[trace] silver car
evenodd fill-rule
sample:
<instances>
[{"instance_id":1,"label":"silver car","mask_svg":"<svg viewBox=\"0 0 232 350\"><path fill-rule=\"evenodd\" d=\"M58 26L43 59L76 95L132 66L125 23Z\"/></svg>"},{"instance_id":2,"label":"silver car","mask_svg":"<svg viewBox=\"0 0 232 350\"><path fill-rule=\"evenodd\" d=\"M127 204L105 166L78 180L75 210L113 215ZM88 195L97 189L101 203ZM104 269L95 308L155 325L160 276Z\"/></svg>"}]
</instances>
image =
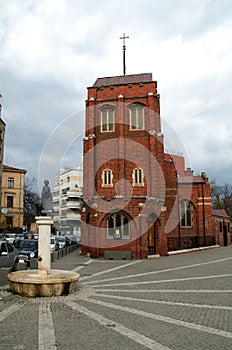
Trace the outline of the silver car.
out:
<instances>
[{"instance_id":1,"label":"silver car","mask_svg":"<svg viewBox=\"0 0 232 350\"><path fill-rule=\"evenodd\" d=\"M0 268L7 268L11 270L12 271L16 271L19 260L18 259L17 253L13 245L5 240L0 240Z\"/></svg>"}]
</instances>

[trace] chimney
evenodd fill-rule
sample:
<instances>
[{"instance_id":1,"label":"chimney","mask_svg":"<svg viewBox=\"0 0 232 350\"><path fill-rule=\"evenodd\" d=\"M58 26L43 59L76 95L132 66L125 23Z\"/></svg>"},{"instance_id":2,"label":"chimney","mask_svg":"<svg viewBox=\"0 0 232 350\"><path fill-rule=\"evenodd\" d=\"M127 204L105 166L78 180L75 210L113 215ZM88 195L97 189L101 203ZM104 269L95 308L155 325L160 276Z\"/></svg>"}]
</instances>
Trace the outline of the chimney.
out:
<instances>
[{"instance_id":1,"label":"chimney","mask_svg":"<svg viewBox=\"0 0 232 350\"><path fill-rule=\"evenodd\" d=\"M190 167L186 167L188 168L184 171L186 177L187 176L193 176L193 171Z\"/></svg>"},{"instance_id":2,"label":"chimney","mask_svg":"<svg viewBox=\"0 0 232 350\"><path fill-rule=\"evenodd\" d=\"M203 181L208 182L208 178L206 172L201 172L201 177L205 180Z\"/></svg>"}]
</instances>

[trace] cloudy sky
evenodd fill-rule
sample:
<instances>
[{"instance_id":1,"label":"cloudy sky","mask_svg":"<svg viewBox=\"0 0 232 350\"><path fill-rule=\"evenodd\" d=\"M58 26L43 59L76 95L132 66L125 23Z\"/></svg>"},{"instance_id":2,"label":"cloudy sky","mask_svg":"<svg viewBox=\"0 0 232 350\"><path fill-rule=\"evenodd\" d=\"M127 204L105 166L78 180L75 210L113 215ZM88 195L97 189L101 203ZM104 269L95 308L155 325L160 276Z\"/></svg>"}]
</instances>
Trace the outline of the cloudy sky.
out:
<instances>
[{"instance_id":1,"label":"cloudy sky","mask_svg":"<svg viewBox=\"0 0 232 350\"><path fill-rule=\"evenodd\" d=\"M232 158L232 130L231 126L232 98L232 0L108 0L0 0L0 92L3 106L2 117L7 126L4 163L12 166L27 169L29 178L35 177L40 185L40 180L50 176L51 183L57 170L63 166L75 166L81 162L81 147L84 128L84 111L87 92L86 87L91 86L98 77L119 75L123 74L122 61L122 42L119 38L124 32L128 35L126 56L127 74L152 73L153 79L158 81L158 89L161 96L161 114L163 128L173 130L180 139L188 158L188 165L193 168L195 176L205 170L211 179L216 179L217 183L231 182ZM166 149L178 153L183 151L171 143L165 138Z\"/></svg>"}]
</instances>

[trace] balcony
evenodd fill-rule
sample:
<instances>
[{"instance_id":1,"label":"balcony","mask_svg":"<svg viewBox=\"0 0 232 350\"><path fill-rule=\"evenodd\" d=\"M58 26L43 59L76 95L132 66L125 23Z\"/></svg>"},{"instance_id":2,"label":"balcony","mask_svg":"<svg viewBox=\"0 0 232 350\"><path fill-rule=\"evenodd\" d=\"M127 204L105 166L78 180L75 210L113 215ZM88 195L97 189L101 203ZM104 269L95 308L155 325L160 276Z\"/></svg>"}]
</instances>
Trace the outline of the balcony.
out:
<instances>
[{"instance_id":1,"label":"balcony","mask_svg":"<svg viewBox=\"0 0 232 350\"><path fill-rule=\"evenodd\" d=\"M60 208L59 205L53 205L53 211L58 212Z\"/></svg>"},{"instance_id":2,"label":"balcony","mask_svg":"<svg viewBox=\"0 0 232 350\"><path fill-rule=\"evenodd\" d=\"M67 193L68 198L81 198L83 193L82 194L82 190L78 189L76 190L72 189L74 190L68 190Z\"/></svg>"},{"instance_id":3,"label":"balcony","mask_svg":"<svg viewBox=\"0 0 232 350\"><path fill-rule=\"evenodd\" d=\"M76 213L71 212L67 214L66 217L67 220L76 220L80 221L81 219L81 215Z\"/></svg>"},{"instance_id":4,"label":"balcony","mask_svg":"<svg viewBox=\"0 0 232 350\"><path fill-rule=\"evenodd\" d=\"M81 210L81 202L73 200L68 200L66 206L67 204L67 208L72 209L76 209Z\"/></svg>"}]
</instances>

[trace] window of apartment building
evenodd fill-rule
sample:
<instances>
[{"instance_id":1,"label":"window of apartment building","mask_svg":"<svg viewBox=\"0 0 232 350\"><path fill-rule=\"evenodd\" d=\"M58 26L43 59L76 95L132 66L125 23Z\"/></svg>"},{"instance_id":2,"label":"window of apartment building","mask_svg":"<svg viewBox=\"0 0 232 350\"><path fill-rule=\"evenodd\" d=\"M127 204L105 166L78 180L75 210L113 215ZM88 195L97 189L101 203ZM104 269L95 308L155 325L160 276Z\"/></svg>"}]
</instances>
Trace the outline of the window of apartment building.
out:
<instances>
[{"instance_id":1,"label":"window of apartment building","mask_svg":"<svg viewBox=\"0 0 232 350\"><path fill-rule=\"evenodd\" d=\"M7 196L7 208L13 208L13 196Z\"/></svg>"},{"instance_id":2,"label":"window of apartment building","mask_svg":"<svg viewBox=\"0 0 232 350\"><path fill-rule=\"evenodd\" d=\"M8 188L14 188L14 178L13 177L9 177L8 180Z\"/></svg>"},{"instance_id":3,"label":"window of apartment building","mask_svg":"<svg viewBox=\"0 0 232 350\"><path fill-rule=\"evenodd\" d=\"M110 132L114 131L115 116L115 112L113 108L105 108L101 110L101 131L104 132Z\"/></svg>"},{"instance_id":4,"label":"window of apartment building","mask_svg":"<svg viewBox=\"0 0 232 350\"><path fill-rule=\"evenodd\" d=\"M143 182L144 176L143 169L139 168L137 168L133 170L132 179L133 177L133 186L143 186L144 184L144 180Z\"/></svg>"},{"instance_id":5,"label":"window of apartment building","mask_svg":"<svg viewBox=\"0 0 232 350\"><path fill-rule=\"evenodd\" d=\"M192 227L192 205L189 201L185 200L184 200L179 203L180 212L180 223L181 227Z\"/></svg>"},{"instance_id":6,"label":"window of apartment building","mask_svg":"<svg viewBox=\"0 0 232 350\"><path fill-rule=\"evenodd\" d=\"M139 104L135 104L130 107L130 129L133 130L139 130L144 129L144 106Z\"/></svg>"},{"instance_id":7,"label":"window of apartment building","mask_svg":"<svg viewBox=\"0 0 232 350\"><path fill-rule=\"evenodd\" d=\"M107 237L110 239L116 239L129 238L130 236L130 220L128 216L124 213L120 212L116 212L108 216L107 221Z\"/></svg>"},{"instance_id":8,"label":"window of apartment building","mask_svg":"<svg viewBox=\"0 0 232 350\"><path fill-rule=\"evenodd\" d=\"M102 176L102 187L112 187L113 185L113 181L112 183L113 177L113 175L111 170L109 169L105 169L104 171L103 169Z\"/></svg>"},{"instance_id":9,"label":"window of apartment building","mask_svg":"<svg viewBox=\"0 0 232 350\"><path fill-rule=\"evenodd\" d=\"M67 194L67 193L70 188L69 187L67 188L62 189L62 194Z\"/></svg>"}]
</instances>

